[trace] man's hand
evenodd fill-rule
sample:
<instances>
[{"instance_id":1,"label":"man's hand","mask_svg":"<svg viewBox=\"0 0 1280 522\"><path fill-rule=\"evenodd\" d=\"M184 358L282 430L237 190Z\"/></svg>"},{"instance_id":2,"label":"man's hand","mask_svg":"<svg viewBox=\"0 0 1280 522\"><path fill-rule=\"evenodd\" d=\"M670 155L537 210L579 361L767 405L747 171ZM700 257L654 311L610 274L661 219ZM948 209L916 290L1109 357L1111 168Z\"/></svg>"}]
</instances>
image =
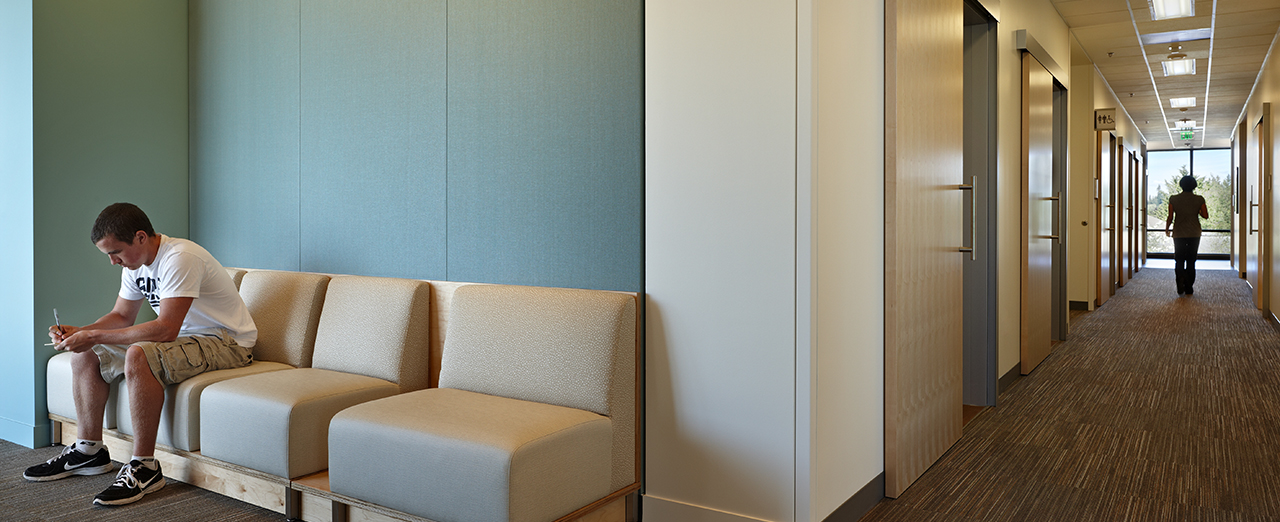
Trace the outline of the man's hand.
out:
<instances>
[{"instance_id":1,"label":"man's hand","mask_svg":"<svg viewBox=\"0 0 1280 522\"><path fill-rule=\"evenodd\" d=\"M62 351L68 351L77 353L82 352L92 347L97 342L93 342L91 332L77 327L66 325L56 325L49 328L49 335L51 339L55 344L54 349Z\"/></svg>"}]
</instances>

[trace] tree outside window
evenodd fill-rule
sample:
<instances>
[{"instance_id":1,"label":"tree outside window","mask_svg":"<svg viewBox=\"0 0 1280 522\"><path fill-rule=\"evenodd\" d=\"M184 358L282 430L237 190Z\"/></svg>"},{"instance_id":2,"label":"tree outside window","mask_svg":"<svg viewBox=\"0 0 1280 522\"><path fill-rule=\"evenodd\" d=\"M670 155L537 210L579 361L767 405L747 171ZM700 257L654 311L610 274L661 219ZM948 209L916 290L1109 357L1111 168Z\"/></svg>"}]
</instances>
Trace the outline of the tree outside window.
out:
<instances>
[{"instance_id":1,"label":"tree outside window","mask_svg":"<svg viewBox=\"0 0 1280 522\"><path fill-rule=\"evenodd\" d=\"M1230 176L1230 149L1217 149L1212 150L1197 150L1190 154L1186 151L1149 152L1148 179L1148 227L1153 230L1147 233L1148 253L1173 253L1172 240L1163 231L1168 215L1168 201L1171 196L1182 192L1178 182L1185 175L1192 174L1199 184L1194 192L1205 198L1210 217L1200 221L1204 230L1223 230L1228 232L1205 232L1202 237L1199 252L1204 253L1230 254L1230 237L1232 206L1232 190ZM1175 169L1168 168L1170 161L1183 163ZM1194 172L1186 162L1189 158L1193 162Z\"/></svg>"}]
</instances>

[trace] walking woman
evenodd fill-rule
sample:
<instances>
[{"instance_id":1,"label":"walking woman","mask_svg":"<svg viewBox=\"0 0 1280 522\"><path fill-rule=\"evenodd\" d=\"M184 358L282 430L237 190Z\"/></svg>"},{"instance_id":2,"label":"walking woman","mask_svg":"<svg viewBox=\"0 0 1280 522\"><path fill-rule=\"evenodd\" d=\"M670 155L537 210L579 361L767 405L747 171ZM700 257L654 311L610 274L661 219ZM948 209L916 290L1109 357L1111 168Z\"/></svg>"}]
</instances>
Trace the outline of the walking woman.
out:
<instances>
[{"instance_id":1,"label":"walking woman","mask_svg":"<svg viewBox=\"0 0 1280 522\"><path fill-rule=\"evenodd\" d=\"M1166 223L1166 236L1172 236L1174 245L1175 273L1178 294L1194 294L1193 287L1195 280L1195 266L1201 235L1200 217L1209 218L1205 200L1202 196L1192 193L1198 184L1192 176L1186 174L1179 182L1182 192L1168 199L1169 214Z\"/></svg>"}]
</instances>

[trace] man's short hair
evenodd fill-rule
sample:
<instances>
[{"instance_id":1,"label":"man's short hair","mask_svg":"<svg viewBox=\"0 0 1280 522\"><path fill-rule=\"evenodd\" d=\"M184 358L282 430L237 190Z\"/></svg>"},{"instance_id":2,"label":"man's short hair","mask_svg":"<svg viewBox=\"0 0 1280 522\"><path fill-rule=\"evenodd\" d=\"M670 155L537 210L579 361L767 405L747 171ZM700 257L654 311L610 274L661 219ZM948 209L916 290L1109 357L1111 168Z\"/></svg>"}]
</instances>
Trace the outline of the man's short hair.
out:
<instances>
[{"instance_id":1,"label":"man's short hair","mask_svg":"<svg viewBox=\"0 0 1280 522\"><path fill-rule=\"evenodd\" d=\"M155 236L154 229L146 214L138 207L130 203L115 203L105 208L98 216L91 231L91 240L95 245L109 234L116 239L127 244L132 244L137 231L144 231L150 236Z\"/></svg>"},{"instance_id":2,"label":"man's short hair","mask_svg":"<svg viewBox=\"0 0 1280 522\"><path fill-rule=\"evenodd\" d=\"M1194 177L1190 175L1186 175L1181 178L1179 182L1180 187L1185 191L1193 191L1198 185L1198 184Z\"/></svg>"}]
</instances>

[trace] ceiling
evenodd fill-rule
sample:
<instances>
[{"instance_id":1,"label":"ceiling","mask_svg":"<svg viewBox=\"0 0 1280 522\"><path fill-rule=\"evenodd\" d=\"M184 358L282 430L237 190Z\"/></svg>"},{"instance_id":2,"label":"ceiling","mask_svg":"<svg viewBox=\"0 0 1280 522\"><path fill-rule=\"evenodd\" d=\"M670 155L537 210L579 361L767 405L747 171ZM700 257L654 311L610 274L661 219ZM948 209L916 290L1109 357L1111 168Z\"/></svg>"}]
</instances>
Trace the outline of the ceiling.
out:
<instances>
[{"instance_id":1,"label":"ceiling","mask_svg":"<svg viewBox=\"0 0 1280 522\"><path fill-rule=\"evenodd\" d=\"M1229 147L1233 129L1251 92L1280 26L1280 0L1194 0L1194 16L1152 22L1148 0L1051 0L1090 61L1094 63L1146 140L1150 150ZM1196 74L1166 77L1161 62L1168 60L1171 46L1180 46L1187 60L1195 60ZM1183 118L1195 121L1194 139L1184 141L1174 127ZM1170 98L1196 97L1196 105L1184 111L1170 106Z\"/></svg>"}]
</instances>

